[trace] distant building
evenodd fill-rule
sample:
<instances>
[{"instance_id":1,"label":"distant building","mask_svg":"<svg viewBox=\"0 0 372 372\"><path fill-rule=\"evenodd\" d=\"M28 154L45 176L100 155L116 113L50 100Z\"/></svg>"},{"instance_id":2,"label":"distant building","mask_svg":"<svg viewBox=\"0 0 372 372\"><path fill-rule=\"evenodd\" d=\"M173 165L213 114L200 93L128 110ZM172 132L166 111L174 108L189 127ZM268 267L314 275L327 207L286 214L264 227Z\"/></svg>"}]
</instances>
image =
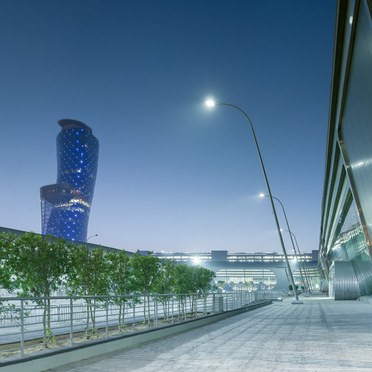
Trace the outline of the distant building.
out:
<instances>
[{"instance_id":1,"label":"distant building","mask_svg":"<svg viewBox=\"0 0 372 372\"><path fill-rule=\"evenodd\" d=\"M287 267L284 255L274 252L230 253L226 250L213 250L210 252L193 253L181 252L170 253L162 252L155 252L154 255L162 259L168 259L180 263L192 265L198 265L210 269L216 273L216 281L225 283L229 289L235 289L240 288L256 289L264 287L267 290L277 290L287 292L290 284L287 272ZM297 255L292 253L287 255L294 277L295 283L301 287L318 290L320 287L320 279L317 260L318 252L313 250L311 253L306 253Z\"/></svg>"},{"instance_id":2,"label":"distant building","mask_svg":"<svg viewBox=\"0 0 372 372\"><path fill-rule=\"evenodd\" d=\"M371 1L363 0L348 1L338 0L337 5L337 14L331 94L325 174L322 208L319 255L323 278L329 282L329 295L338 300L355 299L362 295L372 294L372 152L372 30Z\"/></svg>"},{"instance_id":3,"label":"distant building","mask_svg":"<svg viewBox=\"0 0 372 372\"><path fill-rule=\"evenodd\" d=\"M65 119L58 122L62 129L57 138L57 183L41 187L40 191L41 201L41 211L42 235L51 235L74 241L86 242L89 217L96 178L98 162L99 143L96 137L92 133L91 128L85 124L76 120Z\"/></svg>"}]
</instances>

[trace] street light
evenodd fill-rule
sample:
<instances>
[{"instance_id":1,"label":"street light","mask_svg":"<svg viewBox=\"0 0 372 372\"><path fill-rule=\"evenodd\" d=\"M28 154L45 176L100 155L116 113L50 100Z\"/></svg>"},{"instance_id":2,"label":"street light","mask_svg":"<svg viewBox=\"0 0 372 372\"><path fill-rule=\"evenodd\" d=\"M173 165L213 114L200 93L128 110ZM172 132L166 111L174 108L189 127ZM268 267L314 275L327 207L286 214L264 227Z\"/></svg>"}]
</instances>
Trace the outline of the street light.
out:
<instances>
[{"instance_id":1,"label":"street light","mask_svg":"<svg viewBox=\"0 0 372 372\"><path fill-rule=\"evenodd\" d=\"M306 282L310 292L312 292L312 286L307 274L307 269L306 271L305 266L303 262L303 270ZM297 249L297 254L300 256L302 254L299 247L296 236L295 235L292 231L286 230L282 230L288 232L292 235L295 240L296 245Z\"/></svg>"},{"instance_id":2,"label":"street light","mask_svg":"<svg viewBox=\"0 0 372 372\"><path fill-rule=\"evenodd\" d=\"M302 303L302 301L299 301L298 296L293 277L284 243L280 229L280 227L270 187L266 171L264 165L259 146L253 125L249 117L245 111L239 107L233 104L220 102L216 102L210 98L205 101L206 106L210 108L214 108L216 106L225 106L230 107L237 110L242 113L245 118L250 126L256 148L264 177L266 183L267 189L270 199L275 221L280 241L285 259L287 268L292 286L295 299L292 303L297 304Z\"/></svg>"},{"instance_id":3,"label":"street light","mask_svg":"<svg viewBox=\"0 0 372 372\"><path fill-rule=\"evenodd\" d=\"M93 237L97 237L98 235L99 234L94 234L90 236L89 236L86 241L87 243L89 239Z\"/></svg>"},{"instance_id":4,"label":"street light","mask_svg":"<svg viewBox=\"0 0 372 372\"><path fill-rule=\"evenodd\" d=\"M288 220L283 203L280 200L280 199L272 195L272 198L276 200L281 206L286 223L288 231L289 232L292 245L296 260L299 262L298 257L296 251L295 245L293 239L291 230L289 224ZM299 264L299 268L302 284L303 282L304 288L305 286L305 282L302 273L300 265ZM263 198L264 197L269 197L269 196L263 193L260 193L259 196Z\"/></svg>"},{"instance_id":5,"label":"street light","mask_svg":"<svg viewBox=\"0 0 372 372\"><path fill-rule=\"evenodd\" d=\"M192 259L192 263L195 265L200 265L201 261L200 257L196 256L195 255Z\"/></svg>"}]
</instances>

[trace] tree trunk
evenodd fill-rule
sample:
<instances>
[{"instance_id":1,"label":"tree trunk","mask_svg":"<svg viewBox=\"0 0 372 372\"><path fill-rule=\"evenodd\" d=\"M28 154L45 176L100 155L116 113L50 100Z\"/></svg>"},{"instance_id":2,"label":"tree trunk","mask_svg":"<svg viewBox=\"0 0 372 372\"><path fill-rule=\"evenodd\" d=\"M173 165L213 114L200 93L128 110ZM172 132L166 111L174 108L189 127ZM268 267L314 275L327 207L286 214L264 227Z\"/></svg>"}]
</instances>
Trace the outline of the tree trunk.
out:
<instances>
[{"instance_id":1,"label":"tree trunk","mask_svg":"<svg viewBox=\"0 0 372 372\"><path fill-rule=\"evenodd\" d=\"M122 304L123 303L119 302L119 309L118 324L118 330L121 331L121 327L122 315Z\"/></svg>"},{"instance_id":2,"label":"tree trunk","mask_svg":"<svg viewBox=\"0 0 372 372\"><path fill-rule=\"evenodd\" d=\"M147 295L147 301L148 315L148 319L150 325L151 322L151 318L150 303L150 295Z\"/></svg>"},{"instance_id":3,"label":"tree trunk","mask_svg":"<svg viewBox=\"0 0 372 372\"><path fill-rule=\"evenodd\" d=\"M147 322L147 318L146 307L146 295L143 296L144 300L144 305L143 309L144 313L144 319L145 323Z\"/></svg>"},{"instance_id":4,"label":"tree trunk","mask_svg":"<svg viewBox=\"0 0 372 372\"><path fill-rule=\"evenodd\" d=\"M44 296L43 303L43 341L45 347L46 345L46 348L48 344L47 335L47 300Z\"/></svg>"},{"instance_id":5,"label":"tree trunk","mask_svg":"<svg viewBox=\"0 0 372 372\"><path fill-rule=\"evenodd\" d=\"M86 324L86 330L87 332L89 328L90 312L90 299L88 298L84 301L86 301L86 313L87 317Z\"/></svg>"}]
</instances>

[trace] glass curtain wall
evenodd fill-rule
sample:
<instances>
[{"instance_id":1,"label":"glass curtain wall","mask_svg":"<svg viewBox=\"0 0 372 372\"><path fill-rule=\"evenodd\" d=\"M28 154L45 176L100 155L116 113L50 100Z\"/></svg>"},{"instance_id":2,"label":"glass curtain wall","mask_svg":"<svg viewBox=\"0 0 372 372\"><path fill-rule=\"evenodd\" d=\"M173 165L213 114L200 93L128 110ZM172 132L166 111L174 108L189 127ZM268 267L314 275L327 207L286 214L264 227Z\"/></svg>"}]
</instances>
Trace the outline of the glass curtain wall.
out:
<instances>
[{"instance_id":1,"label":"glass curtain wall","mask_svg":"<svg viewBox=\"0 0 372 372\"><path fill-rule=\"evenodd\" d=\"M342 248L342 254L346 254L347 259L351 261L357 278L359 282L362 295L372 293L372 271L370 241L372 234L372 109L371 101L372 93L372 75L371 71L372 57L372 27L370 10L366 1L361 1L358 11L352 55L350 66L346 97L340 135L343 146L343 152L357 206L350 198L348 210L342 228L335 244ZM362 219L360 220L357 212L359 207Z\"/></svg>"}]
</instances>

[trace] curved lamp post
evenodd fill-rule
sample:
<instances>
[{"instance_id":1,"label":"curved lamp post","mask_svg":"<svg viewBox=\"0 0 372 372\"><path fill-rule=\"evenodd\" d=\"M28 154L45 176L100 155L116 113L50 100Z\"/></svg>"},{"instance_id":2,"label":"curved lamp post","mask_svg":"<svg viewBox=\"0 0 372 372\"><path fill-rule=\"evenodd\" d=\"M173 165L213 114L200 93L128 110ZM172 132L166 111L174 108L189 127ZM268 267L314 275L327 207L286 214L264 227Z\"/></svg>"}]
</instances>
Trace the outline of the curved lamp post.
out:
<instances>
[{"instance_id":1,"label":"curved lamp post","mask_svg":"<svg viewBox=\"0 0 372 372\"><path fill-rule=\"evenodd\" d=\"M299 266L300 276L301 276L301 280L304 286L305 286L305 283L300 265L300 261L299 261L292 235L288 220L283 203L280 200L280 199L272 195L272 198L276 200L280 205L282 209L285 219L287 227L288 230L281 230L283 231L287 231L289 232L292 245L295 256ZM262 193L258 195L263 198L264 197L269 197L269 196Z\"/></svg>"},{"instance_id":2,"label":"curved lamp post","mask_svg":"<svg viewBox=\"0 0 372 372\"><path fill-rule=\"evenodd\" d=\"M312 286L307 274L307 270L305 268L303 264L303 268L305 279L306 281L310 292L312 292ZM292 235L294 239L296 244L298 256L302 254L299 247L295 234L291 231L287 230L282 230L288 232Z\"/></svg>"},{"instance_id":3,"label":"curved lamp post","mask_svg":"<svg viewBox=\"0 0 372 372\"><path fill-rule=\"evenodd\" d=\"M94 234L90 236L89 236L86 241L87 243L89 239L95 237L99 236L97 235L99 234Z\"/></svg>"},{"instance_id":4,"label":"curved lamp post","mask_svg":"<svg viewBox=\"0 0 372 372\"><path fill-rule=\"evenodd\" d=\"M290 267L287 254L282 236L278 219L268 179L261 154L261 153L257 139L253 125L249 117L245 111L239 107L233 104L220 102L216 102L212 99L206 99L205 103L207 107L212 108L216 106L225 106L230 107L241 112L249 124L251 129L257 152L267 188L270 199L273 212L278 233L281 245L285 259L287 268L292 286L295 299L292 303L297 304L302 303L302 301L299 301L298 296L293 277L292 271Z\"/></svg>"}]
</instances>

